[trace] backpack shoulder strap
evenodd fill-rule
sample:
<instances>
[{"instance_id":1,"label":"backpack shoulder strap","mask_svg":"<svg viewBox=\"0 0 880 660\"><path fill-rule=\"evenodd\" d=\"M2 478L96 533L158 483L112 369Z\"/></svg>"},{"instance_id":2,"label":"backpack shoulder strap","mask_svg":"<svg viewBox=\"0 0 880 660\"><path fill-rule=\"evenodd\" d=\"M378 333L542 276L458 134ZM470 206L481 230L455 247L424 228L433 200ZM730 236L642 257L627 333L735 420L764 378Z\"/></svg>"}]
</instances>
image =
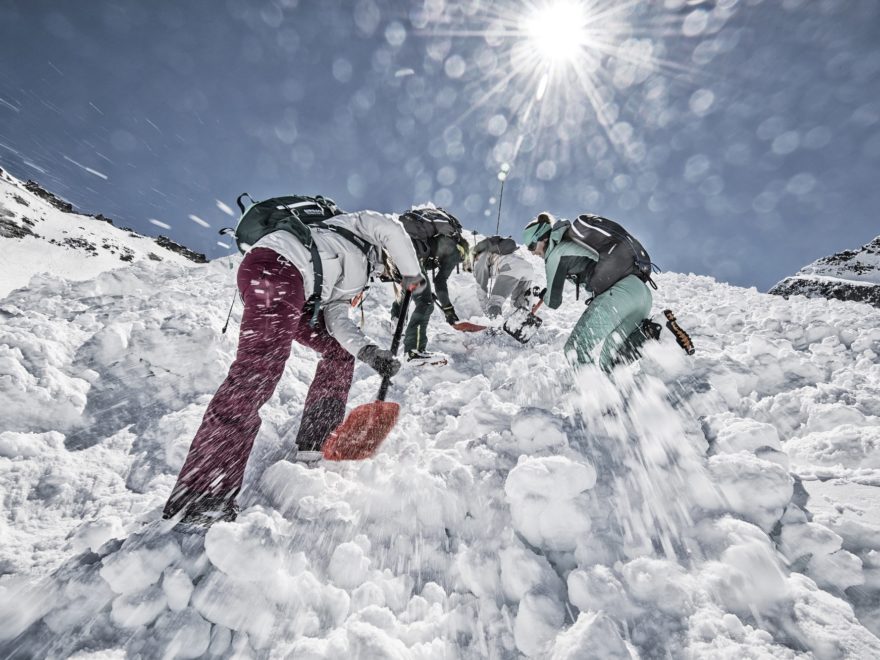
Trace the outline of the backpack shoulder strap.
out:
<instances>
[{"instance_id":1,"label":"backpack shoulder strap","mask_svg":"<svg viewBox=\"0 0 880 660\"><path fill-rule=\"evenodd\" d=\"M356 246L367 256L372 248L372 244L346 228L336 225L329 225L324 222L312 223L312 226L316 226L322 229L326 229L338 234Z\"/></svg>"}]
</instances>

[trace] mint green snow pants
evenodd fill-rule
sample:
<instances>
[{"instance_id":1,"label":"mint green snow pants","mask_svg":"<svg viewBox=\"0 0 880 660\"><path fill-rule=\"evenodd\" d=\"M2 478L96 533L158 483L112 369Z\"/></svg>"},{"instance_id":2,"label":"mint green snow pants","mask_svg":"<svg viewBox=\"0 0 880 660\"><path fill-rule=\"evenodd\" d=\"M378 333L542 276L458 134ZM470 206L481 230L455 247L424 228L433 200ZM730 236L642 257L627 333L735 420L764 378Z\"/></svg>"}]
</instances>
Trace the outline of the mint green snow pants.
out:
<instances>
[{"instance_id":1,"label":"mint green snow pants","mask_svg":"<svg viewBox=\"0 0 880 660\"><path fill-rule=\"evenodd\" d=\"M629 275L593 300L576 324L565 345L565 354L572 364L598 364L602 369L609 370L613 365L618 354L625 346L627 339L649 315L652 303L652 295L647 285L634 275Z\"/></svg>"}]
</instances>

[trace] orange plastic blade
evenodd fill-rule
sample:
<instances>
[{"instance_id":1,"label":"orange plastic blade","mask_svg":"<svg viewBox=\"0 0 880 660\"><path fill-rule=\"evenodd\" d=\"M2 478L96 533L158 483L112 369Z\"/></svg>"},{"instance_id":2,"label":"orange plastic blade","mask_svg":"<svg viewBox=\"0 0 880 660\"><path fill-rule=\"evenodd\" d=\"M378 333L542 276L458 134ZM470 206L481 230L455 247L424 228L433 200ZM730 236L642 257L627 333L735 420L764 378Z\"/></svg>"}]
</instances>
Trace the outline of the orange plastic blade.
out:
<instances>
[{"instance_id":1,"label":"orange plastic blade","mask_svg":"<svg viewBox=\"0 0 880 660\"><path fill-rule=\"evenodd\" d=\"M486 329L487 326L480 325L472 323L465 321L455 323L452 327L459 331L466 332L479 332Z\"/></svg>"},{"instance_id":2,"label":"orange plastic blade","mask_svg":"<svg viewBox=\"0 0 880 660\"><path fill-rule=\"evenodd\" d=\"M377 401L357 406L348 416L328 437L323 446L323 455L326 460L338 461L345 460L361 460L373 456L381 444L390 433L399 417L400 405L394 402Z\"/></svg>"}]
</instances>

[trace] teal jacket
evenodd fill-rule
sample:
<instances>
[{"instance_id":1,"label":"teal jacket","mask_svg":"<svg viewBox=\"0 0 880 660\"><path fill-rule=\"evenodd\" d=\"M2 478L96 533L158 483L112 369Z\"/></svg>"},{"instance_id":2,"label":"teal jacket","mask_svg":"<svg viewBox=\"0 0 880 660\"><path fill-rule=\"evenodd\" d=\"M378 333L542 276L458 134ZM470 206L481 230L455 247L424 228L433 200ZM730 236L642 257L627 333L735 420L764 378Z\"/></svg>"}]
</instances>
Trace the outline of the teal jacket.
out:
<instances>
[{"instance_id":1,"label":"teal jacket","mask_svg":"<svg viewBox=\"0 0 880 660\"><path fill-rule=\"evenodd\" d=\"M599 258L598 252L570 241L563 241L562 238L569 226L568 222L560 224L552 230L544 257L545 261L547 292L543 298L548 307L555 309L561 305L565 281L569 279L578 285L585 284L589 289L589 278Z\"/></svg>"}]
</instances>

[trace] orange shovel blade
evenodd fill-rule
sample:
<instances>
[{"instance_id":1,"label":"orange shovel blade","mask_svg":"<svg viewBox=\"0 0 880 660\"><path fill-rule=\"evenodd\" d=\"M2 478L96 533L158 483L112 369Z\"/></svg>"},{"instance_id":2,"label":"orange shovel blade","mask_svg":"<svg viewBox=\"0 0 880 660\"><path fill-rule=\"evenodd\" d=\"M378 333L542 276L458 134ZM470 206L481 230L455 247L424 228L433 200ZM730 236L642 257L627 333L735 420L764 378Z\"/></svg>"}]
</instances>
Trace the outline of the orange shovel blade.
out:
<instances>
[{"instance_id":1,"label":"orange shovel blade","mask_svg":"<svg viewBox=\"0 0 880 660\"><path fill-rule=\"evenodd\" d=\"M340 425L330 435L323 445L323 455L326 460L336 461L345 460L362 460L372 456L392 430L399 416L400 406L394 402L377 401L356 407Z\"/></svg>"},{"instance_id":2,"label":"orange shovel blade","mask_svg":"<svg viewBox=\"0 0 880 660\"><path fill-rule=\"evenodd\" d=\"M453 328L459 331L464 332L479 332L486 329L487 326L480 325L472 323L465 321L453 324Z\"/></svg>"}]
</instances>

